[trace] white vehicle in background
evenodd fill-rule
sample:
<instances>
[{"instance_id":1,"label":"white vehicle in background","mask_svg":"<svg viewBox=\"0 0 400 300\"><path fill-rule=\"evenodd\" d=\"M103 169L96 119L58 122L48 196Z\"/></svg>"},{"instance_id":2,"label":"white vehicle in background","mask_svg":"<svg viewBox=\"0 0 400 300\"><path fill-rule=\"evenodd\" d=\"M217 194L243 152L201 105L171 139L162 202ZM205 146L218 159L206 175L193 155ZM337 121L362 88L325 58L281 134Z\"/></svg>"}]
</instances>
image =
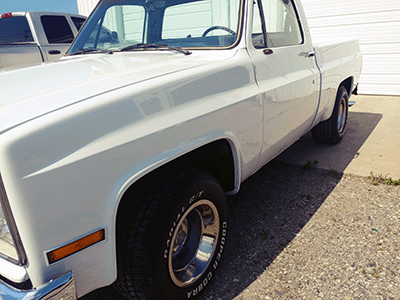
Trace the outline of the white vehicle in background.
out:
<instances>
[{"instance_id":1,"label":"white vehicle in background","mask_svg":"<svg viewBox=\"0 0 400 300\"><path fill-rule=\"evenodd\" d=\"M348 113L348 99L356 89L362 62L358 41L337 42L327 45L313 46L300 0L101 0L64 57L57 63L0 72L0 197L3 214L0 218L0 287L2 299L73 299L112 283L129 299L189 299L197 296L214 280L224 252L229 245L229 228L225 195L237 193L241 183L310 130L317 141L332 144L338 143L345 135Z\"/></svg>"},{"instance_id":2,"label":"white vehicle in background","mask_svg":"<svg viewBox=\"0 0 400 300\"><path fill-rule=\"evenodd\" d=\"M82 25L85 21L86 17L79 15L64 13L42 12L12 12L0 14L0 68L17 65L32 64L50 61L57 61L64 55Z\"/></svg>"}]
</instances>

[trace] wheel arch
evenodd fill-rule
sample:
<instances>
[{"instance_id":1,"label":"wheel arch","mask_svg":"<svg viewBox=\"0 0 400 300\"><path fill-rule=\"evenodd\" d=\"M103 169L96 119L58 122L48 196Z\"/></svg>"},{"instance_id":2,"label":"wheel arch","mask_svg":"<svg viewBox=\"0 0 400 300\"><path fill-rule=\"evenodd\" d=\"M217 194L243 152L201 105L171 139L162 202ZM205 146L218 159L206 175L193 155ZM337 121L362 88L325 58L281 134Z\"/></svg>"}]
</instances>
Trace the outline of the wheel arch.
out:
<instances>
[{"instance_id":1,"label":"wheel arch","mask_svg":"<svg viewBox=\"0 0 400 300\"><path fill-rule=\"evenodd\" d=\"M351 76L342 81L339 85L338 90L339 90L342 85L346 90L347 92L349 97L350 97L352 93L352 89L354 81L354 77Z\"/></svg>"},{"instance_id":2,"label":"wheel arch","mask_svg":"<svg viewBox=\"0 0 400 300\"><path fill-rule=\"evenodd\" d=\"M127 206L134 205L138 194L143 189L147 188L162 177L174 173L177 168L188 167L201 169L210 173L218 180L226 193L235 193L239 188L240 176L239 167L238 150L232 140L226 139L219 139L200 146L189 151L163 164L160 162L153 168L149 167L142 171L142 175L138 178L126 182L121 192L118 197L120 200L116 202L115 222L116 226L115 230L118 230L119 221L123 216Z\"/></svg>"},{"instance_id":3,"label":"wheel arch","mask_svg":"<svg viewBox=\"0 0 400 300\"><path fill-rule=\"evenodd\" d=\"M210 173L220 182L225 192L229 192L237 190L239 169L238 151L233 141L229 139L224 138L211 141L210 142L192 147L187 151L183 151L177 155L166 159L159 159L155 162L147 164L149 166L140 169L131 179L127 181L120 194L119 198L124 198L127 191L141 185L145 181L155 176L159 173L165 173L172 172L177 166L190 167L201 169ZM182 149L184 147L178 146Z\"/></svg>"}]
</instances>

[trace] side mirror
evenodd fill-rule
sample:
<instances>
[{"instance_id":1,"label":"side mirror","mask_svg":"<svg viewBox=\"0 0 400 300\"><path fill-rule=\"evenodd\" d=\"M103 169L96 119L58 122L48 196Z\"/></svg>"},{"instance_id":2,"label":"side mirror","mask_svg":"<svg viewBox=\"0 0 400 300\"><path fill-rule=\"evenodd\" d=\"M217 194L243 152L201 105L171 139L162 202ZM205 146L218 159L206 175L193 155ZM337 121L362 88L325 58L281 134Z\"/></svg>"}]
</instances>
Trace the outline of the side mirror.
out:
<instances>
[{"instance_id":1,"label":"side mirror","mask_svg":"<svg viewBox=\"0 0 400 300\"><path fill-rule=\"evenodd\" d=\"M111 42L118 42L118 33L116 31L112 31L111 34Z\"/></svg>"}]
</instances>

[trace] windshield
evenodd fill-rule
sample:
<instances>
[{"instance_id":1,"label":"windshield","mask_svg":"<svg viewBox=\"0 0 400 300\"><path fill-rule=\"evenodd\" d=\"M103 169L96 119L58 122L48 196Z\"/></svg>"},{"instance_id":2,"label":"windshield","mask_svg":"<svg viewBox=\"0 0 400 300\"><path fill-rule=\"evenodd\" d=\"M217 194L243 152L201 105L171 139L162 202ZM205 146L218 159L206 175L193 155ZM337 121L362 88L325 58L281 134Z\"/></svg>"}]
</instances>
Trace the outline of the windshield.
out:
<instances>
[{"instance_id":1,"label":"windshield","mask_svg":"<svg viewBox=\"0 0 400 300\"><path fill-rule=\"evenodd\" d=\"M103 0L91 15L67 54L71 54L82 49L94 49L118 51L122 49L132 51L148 49L154 50L163 49L159 46L194 49L199 48L205 49L217 47L231 47L237 39L239 30L240 4L241 0L129 0L125 1ZM136 47L129 47L136 44Z\"/></svg>"}]
</instances>

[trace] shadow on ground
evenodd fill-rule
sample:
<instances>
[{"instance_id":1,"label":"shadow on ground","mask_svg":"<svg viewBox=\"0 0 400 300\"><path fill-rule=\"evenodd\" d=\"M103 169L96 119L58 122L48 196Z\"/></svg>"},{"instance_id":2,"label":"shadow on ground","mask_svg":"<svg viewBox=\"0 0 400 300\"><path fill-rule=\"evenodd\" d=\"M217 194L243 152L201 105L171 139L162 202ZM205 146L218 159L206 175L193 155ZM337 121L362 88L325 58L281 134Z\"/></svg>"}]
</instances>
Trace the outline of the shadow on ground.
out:
<instances>
[{"instance_id":1,"label":"shadow on ground","mask_svg":"<svg viewBox=\"0 0 400 300\"><path fill-rule=\"evenodd\" d=\"M299 166L289 165L273 162L263 168L249 179L244 182L240 192L229 199L230 207L229 243L224 254L224 262L220 268L218 278L208 289L201 299L232 299L245 289L261 275L282 251L296 236L315 213L339 182L341 178L341 174L335 172L316 169L308 171Z\"/></svg>"},{"instance_id":2,"label":"shadow on ground","mask_svg":"<svg viewBox=\"0 0 400 300\"><path fill-rule=\"evenodd\" d=\"M277 160L288 162L295 164L302 165L309 161L313 162L318 160L318 167L343 173L352 160L358 156L360 149L377 126L383 117L383 114L354 112L350 111L349 113L348 124L344 138L338 145L329 145L316 143L312 138L311 133L307 133L298 141L280 155L278 156Z\"/></svg>"},{"instance_id":3,"label":"shadow on ground","mask_svg":"<svg viewBox=\"0 0 400 300\"><path fill-rule=\"evenodd\" d=\"M325 145L314 142L309 132L273 161L265 166L242 184L240 192L236 195L228 198L230 211L229 232L229 241L225 250L223 262L219 268L216 279L209 286L200 299L232 299L244 290L261 275L281 252L296 236L324 202L339 182L345 169L349 165L382 118L381 114L350 112L347 132L342 142L337 145ZM110 286L93 292L80 299L87 300L101 299L106 300L124 299ZM307 161L313 162L317 160L317 165L308 165L312 170L305 170L304 166Z\"/></svg>"},{"instance_id":4,"label":"shadow on ground","mask_svg":"<svg viewBox=\"0 0 400 300\"><path fill-rule=\"evenodd\" d=\"M200 299L232 299L249 286L264 271L299 232L319 208L341 179L341 174L335 172L316 169L306 170L299 166L291 165L274 161L264 167L258 172L243 183L240 191L237 195L228 197L229 205L229 241L225 250L223 262L219 268L216 278L210 285ZM110 286L95 291L80 299L86 300L99 299L109 300L124 299Z\"/></svg>"}]
</instances>

